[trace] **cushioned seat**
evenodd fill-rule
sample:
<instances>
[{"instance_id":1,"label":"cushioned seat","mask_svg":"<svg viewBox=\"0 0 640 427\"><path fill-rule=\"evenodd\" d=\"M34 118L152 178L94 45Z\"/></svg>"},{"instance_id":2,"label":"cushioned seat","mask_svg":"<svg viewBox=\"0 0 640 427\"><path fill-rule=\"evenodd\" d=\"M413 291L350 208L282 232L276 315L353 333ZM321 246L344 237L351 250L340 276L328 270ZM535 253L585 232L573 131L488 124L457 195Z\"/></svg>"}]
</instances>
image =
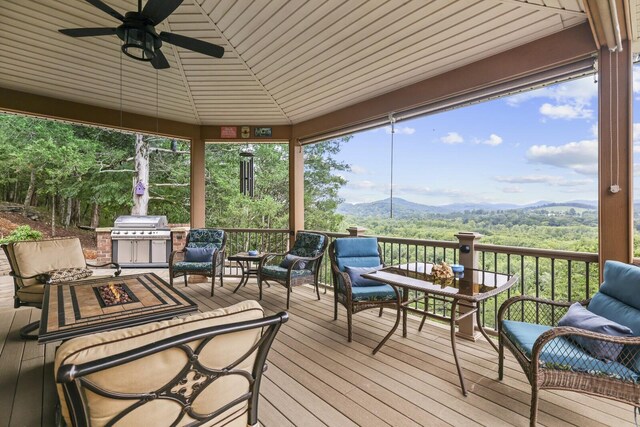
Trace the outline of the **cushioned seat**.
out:
<instances>
[{"instance_id":1,"label":"cushioned seat","mask_svg":"<svg viewBox=\"0 0 640 427\"><path fill-rule=\"evenodd\" d=\"M285 287L287 291L286 307L289 308L292 287L310 284L314 286L318 301L320 297L318 282L319 271L328 241L328 237L321 233L299 231L296 235L296 240L290 251L281 254L271 253L267 254L261 258L258 268L258 280L260 300L262 296L263 282L272 281Z\"/></svg>"},{"instance_id":2,"label":"cushioned seat","mask_svg":"<svg viewBox=\"0 0 640 427\"><path fill-rule=\"evenodd\" d=\"M174 286L174 278L183 276L186 287L188 284L187 276L190 274L211 277L211 296L214 296L214 286L216 277L219 277L221 286L223 286L225 251L227 235L225 231L221 229L217 229L201 228L202 229L191 229L188 233L186 238L185 247L178 251L173 251L170 257L169 264L169 273L170 285Z\"/></svg>"},{"instance_id":3,"label":"cushioned seat","mask_svg":"<svg viewBox=\"0 0 640 427\"><path fill-rule=\"evenodd\" d=\"M114 275L120 275L120 267L114 263L109 263L101 265L91 265L86 262L80 240L76 238L58 238L33 241L21 241L4 244L2 246L11 268L10 274L13 278L14 284L14 307L27 306L41 308L43 301L46 283L59 283L76 281L91 276L94 272L87 267L99 267L114 266L117 270ZM26 339L35 339L38 337L29 333L39 328L39 322L33 322L22 328L19 334Z\"/></svg>"},{"instance_id":4,"label":"cushioned seat","mask_svg":"<svg viewBox=\"0 0 640 427\"><path fill-rule=\"evenodd\" d=\"M561 301L552 301L531 296L515 296L508 299L501 305L498 315L499 337L499 378L503 379L504 365L504 347L508 348L522 367L531 385L531 426L536 426L540 389L568 390L612 399L640 407L640 267L615 261L606 261L604 265L603 282L592 299L579 302Z\"/></svg>"},{"instance_id":5,"label":"cushioned seat","mask_svg":"<svg viewBox=\"0 0 640 427\"><path fill-rule=\"evenodd\" d=\"M389 285L381 285L377 286L366 286L352 287L351 291L352 293L352 301L395 301L397 297L395 292L393 288Z\"/></svg>"},{"instance_id":6,"label":"cushioned seat","mask_svg":"<svg viewBox=\"0 0 640 427\"><path fill-rule=\"evenodd\" d=\"M288 270L287 268L284 268L278 265L265 265L262 269L262 273L266 276L274 277L280 279L285 280L287 276ZM314 275L313 271L304 269L300 270L291 270L291 277L299 277L307 275Z\"/></svg>"},{"instance_id":7,"label":"cushioned seat","mask_svg":"<svg viewBox=\"0 0 640 427\"><path fill-rule=\"evenodd\" d=\"M206 272L212 269L212 262L189 262L181 261L173 264L173 270L178 271L201 271Z\"/></svg>"},{"instance_id":8,"label":"cushioned seat","mask_svg":"<svg viewBox=\"0 0 640 427\"><path fill-rule=\"evenodd\" d=\"M607 362L594 358L578 345L566 337L557 337L544 346L540 355L540 361L543 362L543 367L595 374L599 374L613 378L636 382L640 379L640 375L636 372L617 362ZM521 352L531 359L533 346L539 335L553 328L549 326L516 321L505 320L502 324L503 331Z\"/></svg>"},{"instance_id":9,"label":"cushioned seat","mask_svg":"<svg viewBox=\"0 0 640 427\"><path fill-rule=\"evenodd\" d=\"M62 415L68 426L73 424L70 417L86 421L86 425L103 425L115 422L116 425L146 425L150 426L194 424L199 413L203 418L203 425L223 425L237 427L257 424L257 409L260 379L269 347L281 323L287 320L287 313L282 313L263 320L263 310L256 301L245 301L229 307L186 317L90 335L65 341L57 350L54 364ZM129 360L116 360L115 356L125 354L134 354ZM90 391L90 387L100 387L102 396ZM237 329L238 323L245 324L243 331ZM223 331L225 325L234 326Z\"/></svg>"}]
</instances>

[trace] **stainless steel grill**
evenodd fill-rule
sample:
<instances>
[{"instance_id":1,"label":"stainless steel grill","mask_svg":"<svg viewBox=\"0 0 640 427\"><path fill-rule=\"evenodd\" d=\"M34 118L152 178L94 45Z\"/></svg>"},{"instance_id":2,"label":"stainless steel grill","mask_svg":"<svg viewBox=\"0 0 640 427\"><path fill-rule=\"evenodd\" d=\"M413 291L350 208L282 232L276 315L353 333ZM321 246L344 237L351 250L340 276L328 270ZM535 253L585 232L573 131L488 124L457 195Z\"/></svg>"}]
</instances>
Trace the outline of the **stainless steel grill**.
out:
<instances>
[{"instance_id":1,"label":"stainless steel grill","mask_svg":"<svg viewBox=\"0 0 640 427\"><path fill-rule=\"evenodd\" d=\"M117 218L111 231L112 247L112 260L124 267L166 267L172 250L171 232L167 222L166 216L145 216L125 215Z\"/></svg>"}]
</instances>

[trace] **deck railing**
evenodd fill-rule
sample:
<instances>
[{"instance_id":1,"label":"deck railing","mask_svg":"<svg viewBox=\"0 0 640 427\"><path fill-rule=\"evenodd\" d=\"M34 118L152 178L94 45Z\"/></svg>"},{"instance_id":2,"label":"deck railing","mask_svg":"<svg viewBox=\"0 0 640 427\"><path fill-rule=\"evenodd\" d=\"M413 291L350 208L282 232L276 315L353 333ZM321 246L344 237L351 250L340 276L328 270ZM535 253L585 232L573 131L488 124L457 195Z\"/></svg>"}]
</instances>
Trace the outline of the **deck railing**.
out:
<instances>
[{"instance_id":1,"label":"deck railing","mask_svg":"<svg viewBox=\"0 0 640 427\"><path fill-rule=\"evenodd\" d=\"M575 252L484 244L477 243L474 248L478 251L479 269L501 273L519 275L519 284L507 292L484 302L481 307L481 321L486 328L495 330L497 326L497 312L502 302L510 296L519 295L528 295L555 300L567 300L576 301L589 298L597 291L599 284L599 268L597 253ZM377 237L383 252L385 264L392 265L410 262L426 262L431 263L444 261L450 264L458 261L460 245L458 241L445 241L421 239L411 239L381 236L369 236ZM228 234L227 243L227 255L252 249L268 252L282 253L289 249L290 232L286 229L273 229L231 228L226 230ZM325 256L320 267L320 280L325 292L333 286L329 257ZM441 302L429 298L429 300L415 303L415 308L422 308L426 305L428 311L441 313L449 308ZM330 243L340 237L348 237L349 233L321 232L328 236ZM227 274L231 276L238 276L241 270L232 263L228 265Z\"/></svg>"}]
</instances>

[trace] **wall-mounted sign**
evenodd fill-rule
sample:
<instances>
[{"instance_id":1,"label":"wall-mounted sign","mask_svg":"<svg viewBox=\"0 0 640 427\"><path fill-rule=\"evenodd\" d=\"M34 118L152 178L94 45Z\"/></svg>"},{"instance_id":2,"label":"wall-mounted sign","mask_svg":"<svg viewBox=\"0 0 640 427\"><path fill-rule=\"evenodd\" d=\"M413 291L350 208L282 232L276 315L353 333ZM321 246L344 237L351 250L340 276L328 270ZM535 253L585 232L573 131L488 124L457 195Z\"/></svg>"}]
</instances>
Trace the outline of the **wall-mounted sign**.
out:
<instances>
[{"instance_id":1,"label":"wall-mounted sign","mask_svg":"<svg viewBox=\"0 0 640 427\"><path fill-rule=\"evenodd\" d=\"M237 127L235 126L221 126L221 138L237 138Z\"/></svg>"},{"instance_id":2,"label":"wall-mounted sign","mask_svg":"<svg viewBox=\"0 0 640 427\"><path fill-rule=\"evenodd\" d=\"M242 126L241 129L241 137L246 139L250 137L250 127L248 126Z\"/></svg>"},{"instance_id":3,"label":"wall-mounted sign","mask_svg":"<svg viewBox=\"0 0 640 427\"><path fill-rule=\"evenodd\" d=\"M255 127L254 130L254 136L257 137L271 137L272 135L272 128L270 127Z\"/></svg>"},{"instance_id":4,"label":"wall-mounted sign","mask_svg":"<svg viewBox=\"0 0 640 427\"><path fill-rule=\"evenodd\" d=\"M141 196L145 194L146 186L140 181L136 184L135 189L135 195L137 196Z\"/></svg>"}]
</instances>

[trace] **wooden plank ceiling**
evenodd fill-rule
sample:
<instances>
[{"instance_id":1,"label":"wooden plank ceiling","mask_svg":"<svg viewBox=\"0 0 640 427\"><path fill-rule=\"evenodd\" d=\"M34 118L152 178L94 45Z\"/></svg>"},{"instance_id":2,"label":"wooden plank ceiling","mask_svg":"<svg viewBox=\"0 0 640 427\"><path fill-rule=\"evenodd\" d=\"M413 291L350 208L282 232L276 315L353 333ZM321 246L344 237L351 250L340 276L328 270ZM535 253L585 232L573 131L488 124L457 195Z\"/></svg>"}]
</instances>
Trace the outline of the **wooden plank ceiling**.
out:
<instances>
[{"instance_id":1,"label":"wooden plank ceiling","mask_svg":"<svg viewBox=\"0 0 640 427\"><path fill-rule=\"evenodd\" d=\"M116 26L118 21L83 1L77 0L3 0L0 15L0 87L149 115L156 116L156 89L158 117L199 124L275 125L298 123L439 74L584 22L587 18L580 0L289 0L187 0L158 28L222 45L226 50L223 59L212 58L164 44L163 50L172 68L157 73L149 64L132 60L120 53L120 40L115 36L73 39L56 32L60 28ZM136 0L104 0L121 13L136 9Z\"/></svg>"}]
</instances>

